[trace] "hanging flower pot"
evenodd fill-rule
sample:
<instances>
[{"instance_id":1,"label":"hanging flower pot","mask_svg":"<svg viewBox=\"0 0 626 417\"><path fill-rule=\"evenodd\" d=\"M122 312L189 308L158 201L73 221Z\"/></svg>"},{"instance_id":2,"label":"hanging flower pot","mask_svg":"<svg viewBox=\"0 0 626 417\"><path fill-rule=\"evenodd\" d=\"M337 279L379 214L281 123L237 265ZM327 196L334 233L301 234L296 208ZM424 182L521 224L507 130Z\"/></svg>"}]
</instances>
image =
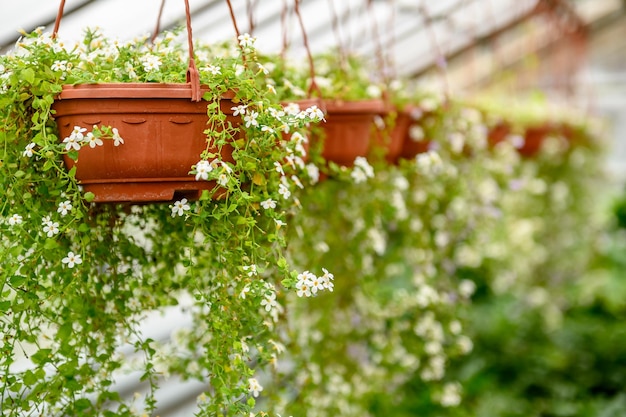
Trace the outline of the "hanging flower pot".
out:
<instances>
[{"instance_id":1,"label":"hanging flower pot","mask_svg":"<svg viewBox=\"0 0 626 417\"><path fill-rule=\"evenodd\" d=\"M488 132L488 144L493 147L502 142L506 140L507 136L511 133L511 126L508 122L504 121L500 121L490 128Z\"/></svg>"},{"instance_id":2,"label":"hanging flower pot","mask_svg":"<svg viewBox=\"0 0 626 417\"><path fill-rule=\"evenodd\" d=\"M552 133L555 133L555 127L548 123L544 123L546 124L530 126L525 129L523 146L518 149L521 155L529 157L538 153L545 138Z\"/></svg>"},{"instance_id":3,"label":"hanging flower pot","mask_svg":"<svg viewBox=\"0 0 626 417\"><path fill-rule=\"evenodd\" d=\"M428 151L431 140L428 136L428 127L424 125L426 118L431 116L418 107L409 107L399 112L397 125L396 127L398 135L402 136L399 157L403 159L413 159L417 155Z\"/></svg>"},{"instance_id":4,"label":"hanging flower pot","mask_svg":"<svg viewBox=\"0 0 626 417\"><path fill-rule=\"evenodd\" d=\"M392 164L396 163L400 155L405 136L408 135L408 131L411 121L410 117L406 112L401 110L394 106L390 111L377 115L376 125L376 129L373 136L372 151L375 155L377 154L384 158L387 162Z\"/></svg>"},{"instance_id":5,"label":"hanging flower pot","mask_svg":"<svg viewBox=\"0 0 626 417\"><path fill-rule=\"evenodd\" d=\"M370 140L374 126L374 120L376 116L384 111L384 101L377 99L357 100L352 101L334 100L324 100L323 104L326 110L326 123L322 123L322 137L314 137L314 141L323 140L323 148L322 155L327 161L331 161L343 166L352 166L356 156L366 156L370 148Z\"/></svg>"},{"instance_id":6,"label":"hanging flower pot","mask_svg":"<svg viewBox=\"0 0 626 417\"><path fill-rule=\"evenodd\" d=\"M91 129L95 125L111 126L116 129L124 144L118 147L113 141L106 141L102 146L94 147L84 146L80 148L76 162L66 154L65 160L68 168L76 167L76 177L87 192L93 192L96 202L125 202L169 201L180 195L197 199L202 191L215 188L215 182L197 181L190 173L191 167L199 161L201 153L207 149L207 101L191 101L191 86L186 84L138 83L117 84L96 84L65 86L53 106L60 138L70 137L75 128ZM220 110L227 117L226 121L235 127L241 123L241 119L232 115L233 95L229 94L220 99ZM221 159L232 162L230 147L222 147Z\"/></svg>"}]
</instances>

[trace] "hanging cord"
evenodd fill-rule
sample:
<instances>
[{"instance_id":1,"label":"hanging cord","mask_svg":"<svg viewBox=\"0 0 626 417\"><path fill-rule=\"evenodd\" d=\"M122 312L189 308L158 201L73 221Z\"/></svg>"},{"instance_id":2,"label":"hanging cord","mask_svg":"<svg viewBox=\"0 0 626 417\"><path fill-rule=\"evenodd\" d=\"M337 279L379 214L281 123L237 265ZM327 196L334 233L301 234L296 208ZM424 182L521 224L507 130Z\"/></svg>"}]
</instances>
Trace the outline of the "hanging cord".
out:
<instances>
[{"instance_id":1,"label":"hanging cord","mask_svg":"<svg viewBox=\"0 0 626 417\"><path fill-rule=\"evenodd\" d=\"M288 41L287 18L289 10L287 0L283 0L283 7L281 13L281 24L282 46L280 56L282 61L285 61L286 52L289 46Z\"/></svg>"},{"instance_id":2,"label":"hanging cord","mask_svg":"<svg viewBox=\"0 0 626 417\"><path fill-rule=\"evenodd\" d=\"M375 48L375 54L383 84L385 85L385 91L383 92L383 96L387 101L390 81L388 76L387 65L384 56L380 34L378 28L378 23L373 11L372 0L367 0L367 9L369 16L372 29L372 35Z\"/></svg>"},{"instance_id":3,"label":"hanging cord","mask_svg":"<svg viewBox=\"0 0 626 417\"><path fill-rule=\"evenodd\" d=\"M447 73L445 68L446 62L440 46L435 32L432 26L433 21L422 3L418 8L426 25L435 57L435 64L441 79L444 97L444 101L447 105L450 95Z\"/></svg>"},{"instance_id":4,"label":"hanging cord","mask_svg":"<svg viewBox=\"0 0 626 417\"><path fill-rule=\"evenodd\" d=\"M233 7L231 1L232 0L226 0L229 10L231 18L232 23L235 31L237 45L239 46L241 53L243 64L244 66L248 66L247 65L244 48L239 41L241 34L238 27Z\"/></svg>"},{"instance_id":5,"label":"hanging cord","mask_svg":"<svg viewBox=\"0 0 626 417\"><path fill-rule=\"evenodd\" d=\"M187 82L191 84L191 89L192 101L199 101L202 99L202 95L200 87L200 79L198 70L194 59L193 40L191 24L191 14L188 0L185 0L186 20L187 32L188 36L189 54L189 62L187 74Z\"/></svg>"},{"instance_id":6,"label":"hanging cord","mask_svg":"<svg viewBox=\"0 0 626 417\"><path fill-rule=\"evenodd\" d=\"M255 20L254 11L256 9L258 2L258 0L246 0L246 6L248 14L249 32L250 35L253 35L253 33L256 28L256 24Z\"/></svg>"},{"instance_id":7,"label":"hanging cord","mask_svg":"<svg viewBox=\"0 0 626 417\"><path fill-rule=\"evenodd\" d=\"M314 62L313 58L308 41L308 39L299 7L300 0L294 0L295 10L301 30L304 45L309 63L309 70L311 79L311 83L308 90L308 97L311 98L314 89L318 94L321 99L321 92L315 81L315 73Z\"/></svg>"},{"instance_id":8,"label":"hanging cord","mask_svg":"<svg viewBox=\"0 0 626 417\"><path fill-rule=\"evenodd\" d=\"M387 48L387 55L386 60L388 68L389 73L388 74L389 79L393 79L396 78L397 70L393 50L392 49L396 46L395 26L396 20L396 9L397 5L395 0L387 0L391 8L391 12L387 24L387 28L389 35L389 40L390 48ZM391 50L393 51L389 52Z\"/></svg>"},{"instance_id":9,"label":"hanging cord","mask_svg":"<svg viewBox=\"0 0 626 417\"><path fill-rule=\"evenodd\" d=\"M58 36L57 35L60 25L60 22L63 15L65 3L65 0L61 0L55 23L51 37L54 39Z\"/></svg>"},{"instance_id":10,"label":"hanging cord","mask_svg":"<svg viewBox=\"0 0 626 417\"><path fill-rule=\"evenodd\" d=\"M329 7L331 14L331 24L335 38L336 38L337 46L339 57L339 63L341 68L344 72L347 71L346 54L346 49L345 44L342 38L339 27L339 20L337 12L334 6L334 0L328 0Z\"/></svg>"},{"instance_id":11,"label":"hanging cord","mask_svg":"<svg viewBox=\"0 0 626 417\"><path fill-rule=\"evenodd\" d=\"M163 12L166 0L162 0L159 10L157 18L157 22L151 38L151 43L154 43L160 32L160 26Z\"/></svg>"}]
</instances>

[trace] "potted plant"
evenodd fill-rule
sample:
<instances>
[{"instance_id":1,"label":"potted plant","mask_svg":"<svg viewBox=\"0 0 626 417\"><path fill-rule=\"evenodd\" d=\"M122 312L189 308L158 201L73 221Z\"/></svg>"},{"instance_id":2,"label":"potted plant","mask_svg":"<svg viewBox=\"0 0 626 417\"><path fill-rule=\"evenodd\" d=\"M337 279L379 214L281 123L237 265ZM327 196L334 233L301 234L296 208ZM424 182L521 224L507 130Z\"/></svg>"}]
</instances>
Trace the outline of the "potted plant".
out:
<instances>
[{"instance_id":1,"label":"potted plant","mask_svg":"<svg viewBox=\"0 0 626 417\"><path fill-rule=\"evenodd\" d=\"M96 203L98 192L78 175L96 163L110 164L125 147L143 152L146 160L168 157L147 147L135 147L133 134L111 119L81 115L83 124L67 123L68 109L63 108L68 92L103 84L141 83L149 88L160 83L185 85L190 54L175 32L162 35L150 44L145 37L126 42L109 39L89 29L80 43L70 44L39 29L22 37L14 50L0 57L0 114L0 182L1 186L0 231L0 305L2 342L0 356L2 409L12 416L34 413L46 415L129 415L131 406L112 387L114 376L132 366L151 387L141 401L147 415L157 408L155 396L161 376L173 373L211 383L199 405L201 415L249 415L262 388L254 372L275 360L276 324L281 318L284 293L309 282L289 265L285 256L285 225L298 205L293 192L303 185L304 129L322 119L317 108L291 112L281 105L273 92L250 81L259 77L253 38L245 34L228 48L229 54L217 57L212 45L196 45L195 54L204 115L194 109L196 117L207 117L203 144L194 143L197 154L192 164L181 163L185 180L200 183L200 188L183 188L183 194L165 195L163 203L141 204ZM158 311L187 299L191 300L185 308L201 330L180 336L177 345L186 355L168 354L162 342L145 338L137 328L148 311ZM131 365L119 355L123 346L144 359ZM177 145L185 148L187 137L180 136ZM138 113L127 119L131 126Z\"/></svg>"}]
</instances>

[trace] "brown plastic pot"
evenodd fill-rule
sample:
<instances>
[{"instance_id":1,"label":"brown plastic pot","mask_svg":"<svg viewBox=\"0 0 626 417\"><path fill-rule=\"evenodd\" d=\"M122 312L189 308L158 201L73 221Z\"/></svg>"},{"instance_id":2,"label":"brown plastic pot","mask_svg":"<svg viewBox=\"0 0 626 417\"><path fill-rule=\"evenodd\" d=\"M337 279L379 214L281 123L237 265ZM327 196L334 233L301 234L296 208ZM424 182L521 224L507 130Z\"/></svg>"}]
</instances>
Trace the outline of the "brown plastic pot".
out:
<instances>
[{"instance_id":1,"label":"brown plastic pot","mask_svg":"<svg viewBox=\"0 0 626 417\"><path fill-rule=\"evenodd\" d=\"M488 144L493 147L502 142L506 140L507 135L511 133L512 129L510 124L504 121L500 121L490 128L488 132Z\"/></svg>"},{"instance_id":2,"label":"brown plastic pot","mask_svg":"<svg viewBox=\"0 0 626 417\"><path fill-rule=\"evenodd\" d=\"M326 122L321 124L323 131L323 138L316 136L312 137L314 141L323 140L323 148L322 155L327 161L331 161L343 166L352 166L357 156L367 156L370 146L370 140L374 123L374 118L385 111L384 101L378 99L351 101L324 99L323 104L326 111Z\"/></svg>"},{"instance_id":3,"label":"brown plastic pot","mask_svg":"<svg viewBox=\"0 0 626 417\"><path fill-rule=\"evenodd\" d=\"M545 138L549 135L557 132L554 126L548 123L545 124L527 127L524 135L525 141L523 146L519 150L520 154L527 157L531 157L538 153Z\"/></svg>"},{"instance_id":4,"label":"brown plastic pot","mask_svg":"<svg viewBox=\"0 0 626 417\"><path fill-rule=\"evenodd\" d=\"M76 176L85 190L94 193L96 202L136 202L169 201L183 197L194 199L199 197L203 190L211 190L216 187L214 182L198 181L190 174L191 167L199 161L201 153L207 149L207 140L204 131L208 128L207 101L191 101L192 92L190 84L134 83L90 84L65 86L53 105L60 139L69 136L75 125L91 130L94 125L116 127L125 143L117 147L109 140L97 148L82 147L78 153L78 160L64 159L69 169L76 165ZM232 93L220 99L220 107L230 124L235 127L241 123L241 119L232 115ZM222 150L221 159L232 161L232 148L225 146Z\"/></svg>"},{"instance_id":5,"label":"brown plastic pot","mask_svg":"<svg viewBox=\"0 0 626 417\"><path fill-rule=\"evenodd\" d=\"M404 140L408 135L409 128L412 122L410 115L407 111L393 107L389 112L378 115L384 119L385 125L384 129L377 129L373 137L373 146L377 151L381 152L387 162L393 164L397 163L401 153Z\"/></svg>"},{"instance_id":6,"label":"brown plastic pot","mask_svg":"<svg viewBox=\"0 0 626 417\"><path fill-rule=\"evenodd\" d=\"M422 116L419 120L415 120L411 115L412 112L420 109L416 107L408 107L398 115L402 117L397 126L399 135L402 135L399 157L400 158L409 160L415 158L418 154L423 153L428 151L430 146L431 141L427 138L420 140L414 140L410 135L410 130L412 126L421 124L427 115Z\"/></svg>"}]
</instances>

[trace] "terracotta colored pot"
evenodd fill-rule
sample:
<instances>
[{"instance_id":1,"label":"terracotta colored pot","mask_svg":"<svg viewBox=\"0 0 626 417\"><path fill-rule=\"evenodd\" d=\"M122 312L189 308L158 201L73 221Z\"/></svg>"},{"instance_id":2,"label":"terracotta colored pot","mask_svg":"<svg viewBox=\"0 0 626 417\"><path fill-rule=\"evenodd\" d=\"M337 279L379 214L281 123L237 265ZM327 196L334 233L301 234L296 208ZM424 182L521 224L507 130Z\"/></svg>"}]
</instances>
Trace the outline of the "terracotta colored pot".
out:
<instances>
[{"instance_id":1,"label":"terracotta colored pot","mask_svg":"<svg viewBox=\"0 0 626 417\"><path fill-rule=\"evenodd\" d=\"M488 133L488 144L492 147L505 140L507 136L511 133L511 127L509 123L502 121L496 124L492 127L490 129Z\"/></svg>"},{"instance_id":2,"label":"terracotta colored pot","mask_svg":"<svg viewBox=\"0 0 626 417\"><path fill-rule=\"evenodd\" d=\"M76 176L86 191L94 192L96 202L135 202L170 201L184 196L191 199L198 198L203 190L212 190L215 186L214 182L197 181L189 172L207 146L206 135L202 132L207 129L207 102L203 100L196 102L191 100L191 88L189 84L121 83L65 86L53 106L61 140L69 136L75 125L92 130L93 124L117 128L125 144L115 147L111 140L106 140L104 145L93 148L82 146L77 162L67 157L65 161L68 167L76 166ZM240 118L232 116L232 94L220 99L221 111L227 115L227 121L235 127L241 123ZM223 146L221 158L232 161L230 154L233 150Z\"/></svg>"},{"instance_id":3,"label":"terracotta colored pot","mask_svg":"<svg viewBox=\"0 0 626 417\"><path fill-rule=\"evenodd\" d=\"M385 129L377 129L373 137L374 141L372 144L377 150L382 151L386 161L392 164L396 164L400 156L405 138L408 136L409 129L413 120L412 119L409 112L405 110L400 110L394 107L392 110L383 114L379 115L385 122Z\"/></svg>"},{"instance_id":4,"label":"terracotta colored pot","mask_svg":"<svg viewBox=\"0 0 626 417\"><path fill-rule=\"evenodd\" d=\"M323 148L322 155L327 161L331 161L343 166L352 166L357 156L367 156L370 146L370 140L374 126L374 118L385 111L385 106L382 100L375 99L371 100L348 101L332 100L323 100L323 105L326 110L326 122L321 124L323 131L323 138L314 135L313 141L323 140Z\"/></svg>"},{"instance_id":5,"label":"terracotta colored pot","mask_svg":"<svg viewBox=\"0 0 626 417\"><path fill-rule=\"evenodd\" d=\"M544 139L550 134L556 132L555 127L549 124L540 125L527 127L524 134L525 142L523 146L519 150L520 154L527 157L534 156L540 149L542 145Z\"/></svg>"}]
</instances>

